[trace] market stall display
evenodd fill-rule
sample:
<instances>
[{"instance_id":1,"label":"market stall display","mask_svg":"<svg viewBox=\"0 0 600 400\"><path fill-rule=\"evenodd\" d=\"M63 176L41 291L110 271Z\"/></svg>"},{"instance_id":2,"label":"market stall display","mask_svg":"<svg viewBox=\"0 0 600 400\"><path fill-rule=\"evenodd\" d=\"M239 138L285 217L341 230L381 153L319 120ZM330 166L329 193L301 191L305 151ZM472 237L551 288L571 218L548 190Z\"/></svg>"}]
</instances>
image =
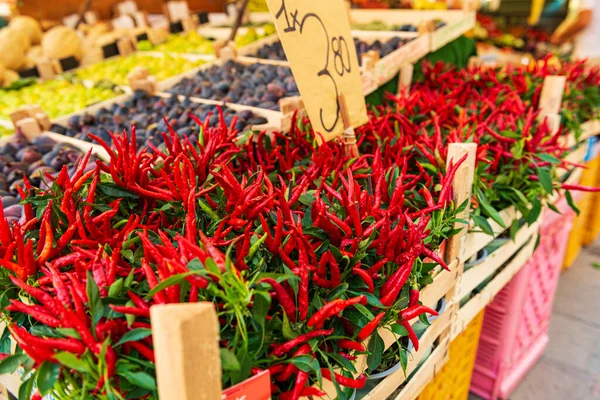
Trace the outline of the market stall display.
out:
<instances>
[{"instance_id":1,"label":"market stall display","mask_svg":"<svg viewBox=\"0 0 600 400\"><path fill-rule=\"evenodd\" d=\"M248 64L232 61L228 61L221 65L214 65L208 68L198 70L194 76L183 79L166 91L172 94L197 97L205 99L215 100L274 110L279 110L278 102L281 98L300 95L289 67L258 63Z\"/></svg>"},{"instance_id":2,"label":"market stall display","mask_svg":"<svg viewBox=\"0 0 600 400\"><path fill-rule=\"evenodd\" d=\"M87 85L77 82L71 82L65 79L55 79L53 80L36 82L35 80L27 82L27 86L22 87L17 90L6 90L0 92L0 119L8 120L11 112L25 105L34 104L40 105L51 118L65 115L83 109L87 106L116 96L123 91L113 88L100 85Z\"/></svg>"},{"instance_id":3,"label":"market stall display","mask_svg":"<svg viewBox=\"0 0 600 400\"><path fill-rule=\"evenodd\" d=\"M141 53L136 53L126 57L119 57L110 59L76 70L76 74L78 78L94 82L98 82L107 81L119 85L128 85L127 75L138 65L142 65L147 68L150 74L154 76L160 81L164 80L201 65L206 61L197 59L191 60L185 57L173 54L150 55Z\"/></svg>"},{"instance_id":4,"label":"market stall display","mask_svg":"<svg viewBox=\"0 0 600 400\"><path fill-rule=\"evenodd\" d=\"M486 361L499 376L480 393L508 395L521 372L526 349L541 349L579 193L597 190L578 183L589 137L600 134L600 73L581 62L560 63L549 58L518 66L454 68L424 63L422 76L397 93L387 93L385 104L369 107L368 123L352 128L343 114L345 137L323 142L303 110L289 110L280 100L295 96L294 105L302 104L298 88L272 25L254 22L235 39L241 58L213 60L213 43L204 37L218 37L224 29L208 26L191 33L173 35L162 45L138 42L139 53L103 61L51 80L19 80L0 90L0 130L11 131L10 115L17 107L38 103L52 119L51 132L38 134L18 128L16 134L0 139L0 281L3 291L0 302L7 329L0 339L0 369L14 380L0 379L19 398L158 398L161 382L154 311L164 305L207 303L213 311L215 339L204 344L217 356L202 381L218 396L267 371L272 399L296 400L302 397L368 400L462 397L467 390L482 322L484 340L496 346L494 361L478 355L474 388L484 380ZM474 14L461 11L397 11L351 10L353 25L367 31L353 31L358 57L374 50L382 59L361 66L364 94L376 90L406 65L452 40L474 24ZM142 64L160 81L157 92L127 89L129 71ZM500 326L524 339L517 347L498 344L496 328L487 316L501 310ZM27 35L10 33L12 41L44 41L27 19L12 23ZM416 25L435 20L434 29L417 34ZM356 153L345 140L350 130L356 137ZM524 320L535 321L525 335L519 328ZM341 95L336 102L342 115L346 100ZM54 44L53 51L74 52ZM64 32L67 45L76 40Z\"/></svg>"},{"instance_id":5,"label":"market stall display","mask_svg":"<svg viewBox=\"0 0 600 400\"><path fill-rule=\"evenodd\" d=\"M92 141L89 135L98 136L111 145L112 140L108 132L118 132L126 130L135 124L137 134L138 144L141 148L148 143L158 147L163 143L164 139L161 133L168 130L167 123L181 138L189 137L192 142L196 142L198 132L195 126L191 124L193 115L203 121L208 121L207 126L215 126L219 124L221 119L220 110L225 124L242 133L254 126L264 125L268 122L266 118L256 115L252 111L248 110L237 112L229 108L195 102L187 98L181 101L174 96L170 97L151 97L143 92L136 92L131 98L121 103L116 103L102 107L94 113L84 113L69 117L64 126L56 123L50 130L82 140ZM163 115L167 120L162 120Z\"/></svg>"}]
</instances>

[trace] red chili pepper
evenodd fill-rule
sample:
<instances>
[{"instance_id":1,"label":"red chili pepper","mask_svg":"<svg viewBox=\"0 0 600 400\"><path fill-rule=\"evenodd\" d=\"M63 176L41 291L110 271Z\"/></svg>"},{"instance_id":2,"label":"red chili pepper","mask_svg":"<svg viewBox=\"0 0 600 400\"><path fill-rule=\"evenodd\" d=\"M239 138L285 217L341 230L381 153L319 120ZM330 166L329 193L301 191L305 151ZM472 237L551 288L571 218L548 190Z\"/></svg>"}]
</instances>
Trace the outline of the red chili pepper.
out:
<instances>
[{"instance_id":1,"label":"red chili pepper","mask_svg":"<svg viewBox=\"0 0 600 400\"><path fill-rule=\"evenodd\" d=\"M375 277L373 276L378 273L384 265L388 262L387 258L383 258L374 264L367 272L371 277Z\"/></svg>"},{"instance_id":2,"label":"red chili pepper","mask_svg":"<svg viewBox=\"0 0 600 400\"><path fill-rule=\"evenodd\" d=\"M436 316L440 315L436 311L426 306L422 305L418 305L409 307L401 311L399 315L402 320L409 321L417 317L422 314L427 313Z\"/></svg>"},{"instance_id":3,"label":"red chili pepper","mask_svg":"<svg viewBox=\"0 0 600 400\"><path fill-rule=\"evenodd\" d=\"M324 329L310 332L299 336L287 342L276 347L272 352L273 356L280 357L287 353L297 346L298 346L307 342L311 339L316 337L323 336L331 335L335 329Z\"/></svg>"},{"instance_id":4,"label":"red chili pepper","mask_svg":"<svg viewBox=\"0 0 600 400\"><path fill-rule=\"evenodd\" d=\"M377 315L362 328L359 332L357 336L357 341L363 341L368 338L377 327L384 317L386 312L382 312Z\"/></svg>"},{"instance_id":5,"label":"red chili pepper","mask_svg":"<svg viewBox=\"0 0 600 400\"><path fill-rule=\"evenodd\" d=\"M343 311L344 309L364 301L367 300L365 296L361 295L347 300L341 299L336 299L326 304L315 313L309 320L307 324L308 327L314 327L320 329L323 325L326 319L335 315Z\"/></svg>"},{"instance_id":6,"label":"red chili pepper","mask_svg":"<svg viewBox=\"0 0 600 400\"><path fill-rule=\"evenodd\" d=\"M409 339L412 343L415 350L416 351L418 351L419 347L419 343L418 338L412 327L409 322L410 321L402 320L401 319L396 322L401 325L407 330Z\"/></svg>"},{"instance_id":7,"label":"red chili pepper","mask_svg":"<svg viewBox=\"0 0 600 400\"><path fill-rule=\"evenodd\" d=\"M341 349L351 350L355 350L359 352L363 352L365 351L365 347L361 343L348 339L342 339L338 341L338 347Z\"/></svg>"},{"instance_id":8,"label":"red chili pepper","mask_svg":"<svg viewBox=\"0 0 600 400\"><path fill-rule=\"evenodd\" d=\"M418 288L412 288L409 293L409 300L408 307L410 307L418 305L419 303L420 292Z\"/></svg>"},{"instance_id":9,"label":"red chili pepper","mask_svg":"<svg viewBox=\"0 0 600 400\"><path fill-rule=\"evenodd\" d=\"M374 285L373 281L371 277L367 271L363 270L358 266L356 266L352 269L353 273L359 275L364 283L367 285L367 290L370 294L374 292Z\"/></svg>"},{"instance_id":10,"label":"red chili pepper","mask_svg":"<svg viewBox=\"0 0 600 400\"><path fill-rule=\"evenodd\" d=\"M356 379L349 378L334 372L335 379L337 383L343 386L351 388L359 389L363 388L366 382L366 376L362 374ZM328 380L332 381L331 371L326 368L322 368L321 371L323 377Z\"/></svg>"},{"instance_id":11,"label":"red chili pepper","mask_svg":"<svg viewBox=\"0 0 600 400\"><path fill-rule=\"evenodd\" d=\"M383 296L380 300L383 305L388 307L392 305L396 300L402 288L410 276L412 269L413 258L410 261L399 268L394 273L388 280L382 289Z\"/></svg>"},{"instance_id":12,"label":"red chili pepper","mask_svg":"<svg viewBox=\"0 0 600 400\"><path fill-rule=\"evenodd\" d=\"M306 386L309 377L308 373L301 370L298 373L296 378L294 387L291 394L291 400L298 400L300 397L303 390Z\"/></svg>"},{"instance_id":13,"label":"red chili pepper","mask_svg":"<svg viewBox=\"0 0 600 400\"><path fill-rule=\"evenodd\" d=\"M296 322L296 315L295 306L294 302L289 294L283 286L273 278L262 278L259 282L264 282L270 284L275 291L278 300L288 318L292 323Z\"/></svg>"},{"instance_id":14,"label":"red chili pepper","mask_svg":"<svg viewBox=\"0 0 600 400\"><path fill-rule=\"evenodd\" d=\"M135 341L131 342L127 342L143 356L152 362L156 362L155 361L154 351L145 345L141 343L138 341Z\"/></svg>"},{"instance_id":15,"label":"red chili pepper","mask_svg":"<svg viewBox=\"0 0 600 400\"><path fill-rule=\"evenodd\" d=\"M129 314L137 316L149 318L150 314L149 309L142 309L134 307L128 306L122 306L112 305L111 303L110 308L117 312L124 314Z\"/></svg>"}]
</instances>

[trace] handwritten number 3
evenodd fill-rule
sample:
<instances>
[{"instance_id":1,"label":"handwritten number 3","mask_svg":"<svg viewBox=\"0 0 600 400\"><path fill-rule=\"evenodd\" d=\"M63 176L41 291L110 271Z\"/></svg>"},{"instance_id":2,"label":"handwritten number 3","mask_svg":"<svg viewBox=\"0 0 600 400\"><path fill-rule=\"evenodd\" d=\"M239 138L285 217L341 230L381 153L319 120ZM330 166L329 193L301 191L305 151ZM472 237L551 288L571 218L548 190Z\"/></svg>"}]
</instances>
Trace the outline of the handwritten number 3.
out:
<instances>
[{"instance_id":1,"label":"handwritten number 3","mask_svg":"<svg viewBox=\"0 0 600 400\"><path fill-rule=\"evenodd\" d=\"M284 30L285 33L296 31L298 26L301 35L305 21L311 17L316 19L321 25L325 34L325 38L327 46L325 61L325 66L317 74L318 77L328 77L334 86L336 106L335 120L330 124L326 124L324 120L323 108L320 109L320 118L321 124L327 132L333 131L340 118L340 105L338 99L338 90L337 83L329 70L330 49L333 54L333 61L335 72L341 77L346 73L351 72L351 68L350 55L348 45L344 37L340 36L329 39L329 34L324 24L319 16L313 13L309 13L305 15L299 23L298 18L298 10L288 13L284 0L282 0L281 6L276 15L277 20L283 15L285 19L287 26ZM289 17L293 17L291 23Z\"/></svg>"}]
</instances>

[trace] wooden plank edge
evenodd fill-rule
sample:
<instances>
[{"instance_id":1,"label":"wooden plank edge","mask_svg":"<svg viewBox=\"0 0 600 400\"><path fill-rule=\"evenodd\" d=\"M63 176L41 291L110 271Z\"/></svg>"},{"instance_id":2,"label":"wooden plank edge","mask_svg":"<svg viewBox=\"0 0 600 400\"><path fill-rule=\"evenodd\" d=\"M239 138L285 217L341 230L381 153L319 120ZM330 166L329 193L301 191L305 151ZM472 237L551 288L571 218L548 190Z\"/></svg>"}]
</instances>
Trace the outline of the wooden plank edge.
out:
<instances>
[{"instance_id":1,"label":"wooden plank edge","mask_svg":"<svg viewBox=\"0 0 600 400\"><path fill-rule=\"evenodd\" d=\"M506 230L514 220L521 218L521 213L516 210L512 205L500 211L499 213L506 228L502 228L498 223L489 218L488 221L495 235L489 235L483 232L471 232L467 233L467 237L465 243L465 249L460 259L461 261L465 262L479 251L489 244L493 240ZM470 223L470 227L474 224Z\"/></svg>"},{"instance_id":2,"label":"wooden plank edge","mask_svg":"<svg viewBox=\"0 0 600 400\"><path fill-rule=\"evenodd\" d=\"M535 235L530 242L522 249L518 256L487 285L482 291L471 299L462 307L458 311L456 320L453 322L451 330L451 340L453 340L466 329L469 324L478 314L484 308L495 299L494 298L505 286L525 265L533 253L536 241ZM460 298L453 299L458 305Z\"/></svg>"},{"instance_id":3,"label":"wooden plank edge","mask_svg":"<svg viewBox=\"0 0 600 400\"><path fill-rule=\"evenodd\" d=\"M430 383L449 360L449 351L450 339L446 338L435 348L427 360L419 368L413 377L409 379L405 386L395 398L394 400L413 400L417 398L426 386Z\"/></svg>"},{"instance_id":4,"label":"wooden plank edge","mask_svg":"<svg viewBox=\"0 0 600 400\"><path fill-rule=\"evenodd\" d=\"M419 341L419 350L411 355L408 361L405 375L403 370L399 369L388 376L363 398L363 400L383 400L388 398L397 388L401 386L414 371L418 368L419 364L424 357L429 347L433 345L440 336L450 332L452 324L453 316L450 312L445 312L430 325Z\"/></svg>"},{"instance_id":5,"label":"wooden plank edge","mask_svg":"<svg viewBox=\"0 0 600 400\"><path fill-rule=\"evenodd\" d=\"M523 226L517 233L514 241L510 240L505 243L492 253L484 260L479 264L466 271L459 279L456 295L459 300L471 292L486 279L490 276L497 270L535 234L538 228L534 223L530 226Z\"/></svg>"}]
</instances>

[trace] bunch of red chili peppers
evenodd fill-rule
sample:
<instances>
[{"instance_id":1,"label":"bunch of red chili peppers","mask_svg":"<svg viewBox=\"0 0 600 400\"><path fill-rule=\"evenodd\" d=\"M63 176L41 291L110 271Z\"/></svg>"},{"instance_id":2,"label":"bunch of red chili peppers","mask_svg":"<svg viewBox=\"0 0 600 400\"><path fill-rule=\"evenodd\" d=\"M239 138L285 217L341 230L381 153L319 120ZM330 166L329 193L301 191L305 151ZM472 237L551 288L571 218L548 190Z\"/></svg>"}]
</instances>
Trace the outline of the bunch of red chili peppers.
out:
<instances>
[{"instance_id":1,"label":"bunch of red chili peppers","mask_svg":"<svg viewBox=\"0 0 600 400\"><path fill-rule=\"evenodd\" d=\"M27 373L23 391L33 392L33 385L59 399L93 395L99 398L156 398L149 308L155 304L206 301L215 303L221 326L221 346L237 363L224 365L223 384L232 385L263 369L271 370L273 393L287 400L320 393L321 379L334 380L339 387L358 388L365 384L365 375L353 377L352 360L365 351L368 337L382 324L396 321L405 327L416 349L419 342L409 323L424 313L437 314L418 302L419 287L429 281L434 265L447 266L436 248L454 232L454 208L450 184L460 162L436 165L437 173L432 176L419 164L427 159L409 147L385 162L377 149L353 160L347 158L339 142L316 147L312 131L295 128L289 136L260 134L240 146L235 132L223 124L214 129L200 121L202 137L194 144L172 132L165 133L165 149L137 149L135 132L113 136L114 149L102 143L110 155L110 163L99 162L94 170L84 173L83 166L70 178L65 168L46 190L37 190L24 181L25 217L11 226L0 220L0 263L9 273L5 294L10 333L25 354L14 355L29 371L54 370L55 374Z\"/></svg>"}]
</instances>

